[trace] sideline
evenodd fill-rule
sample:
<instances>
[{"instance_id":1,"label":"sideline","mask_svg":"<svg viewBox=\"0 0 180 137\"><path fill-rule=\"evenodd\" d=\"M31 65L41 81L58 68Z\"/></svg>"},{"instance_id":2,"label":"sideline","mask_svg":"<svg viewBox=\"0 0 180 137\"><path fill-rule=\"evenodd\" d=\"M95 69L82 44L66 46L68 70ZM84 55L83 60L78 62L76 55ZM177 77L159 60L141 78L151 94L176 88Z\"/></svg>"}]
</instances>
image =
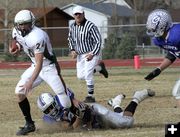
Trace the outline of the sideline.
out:
<instances>
[{"instance_id":1,"label":"sideline","mask_svg":"<svg viewBox=\"0 0 180 137\"><path fill-rule=\"evenodd\" d=\"M127 66L134 67L134 60L132 59L110 59L108 60L103 60L106 65L106 67L122 67L120 66L124 67ZM24 69L29 67L31 63L32 62L0 62L0 69ZM140 65L141 67L148 66L158 66L161 62L164 59L162 58L150 58L148 59L140 59ZM61 68L63 69L67 68L72 69L76 67L76 61L74 60L58 60L58 64L59 63ZM180 66L180 59L178 59L170 66Z\"/></svg>"}]
</instances>

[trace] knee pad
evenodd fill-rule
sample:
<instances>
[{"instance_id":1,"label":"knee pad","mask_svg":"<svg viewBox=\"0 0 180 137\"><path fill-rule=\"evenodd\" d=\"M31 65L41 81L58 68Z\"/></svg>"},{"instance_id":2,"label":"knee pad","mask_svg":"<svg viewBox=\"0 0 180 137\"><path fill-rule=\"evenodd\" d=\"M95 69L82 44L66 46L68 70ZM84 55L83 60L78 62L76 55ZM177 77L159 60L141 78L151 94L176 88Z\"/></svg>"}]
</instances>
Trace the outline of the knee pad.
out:
<instances>
[{"instance_id":1,"label":"knee pad","mask_svg":"<svg viewBox=\"0 0 180 137\"><path fill-rule=\"evenodd\" d=\"M134 118L129 116L123 116L121 122L119 123L119 127L125 127L129 128L133 126L134 120Z\"/></svg>"},{"instance_id":2,"label":"knee pad","mask_svg":"<svg viewBox=\"0 0 180 137\"><path fill-rule=\"evenodd\" d=\"M176 82L174 86L172 91L172 95L177 99L180 99L180 79L177 81Z\"/></svg>"}]
</instances>

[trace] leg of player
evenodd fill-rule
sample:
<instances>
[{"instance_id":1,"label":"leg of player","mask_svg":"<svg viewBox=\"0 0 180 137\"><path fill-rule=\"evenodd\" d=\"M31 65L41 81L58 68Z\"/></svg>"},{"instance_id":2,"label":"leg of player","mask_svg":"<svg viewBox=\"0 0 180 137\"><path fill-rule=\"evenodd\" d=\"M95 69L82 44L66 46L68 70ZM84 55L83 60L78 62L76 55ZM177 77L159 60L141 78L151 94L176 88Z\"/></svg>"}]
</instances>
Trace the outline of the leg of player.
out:
<instances>
[{"instance_id":1,"label":"leg of player","mask_svg":"<svg viewBox=\"0 0 180 137\"><path fill-rule=\"evenodd\" d=\"M89 103L95 102L94 91L94 83L95 85L94 76L94 70L96 65L97 65L99 57L97 56L95 56L91 59L93 60L87 61L85 61L84 69L85 79L87 87L88 96L85 98L84 102Z\"/></svg>"},{"instance_id":2,"label":"leg of player","mask_svg":"<svg viewBox=\"0 0 180 137\"><path fill-rule=\"evenodd\" d=\"M25 127L21 127L16 134L16 135L20 136L21 135L25 135L29 133L30 132L34 132L36 128L33 120L32 119L30 109L30 104L26 96L26 94L22 86L23 85L24 85L27 80L28 82L28 80L31 75L33 71L34 70L32 66L26 70L21 76L21 78L17 85L15 90L15 94L17 95L18 100L18 104L21 111L24 117L26 122L24 126ZM41 79L37 78L34 83L33 86L34 87L40 84L42 81Z\"/></svg>"},{"instance_id":3,"label":"leg of player","mask_svg":"<svg viewBox=\"0 0 180 137\"><path fill-rule=\"evenodd\" d=\"M134 95L132 100L126 108L125 107L124 114L122 115L127 116L131 116L131 118L134 114L137 107L139 103L143 101L145 99L149 97L151 97L155 95L155 92L150 89L143 89L145 90L137 91L136 91Z\"/></svg>"},{"instance_id":4,"label":"leg of player","mask_svg":"<svg viewBox=\"0 0 180 137\"><path fill-rule=\"evenodd\" d=\"M88 94L85 99L84 102L87 103L91 103L95 102L95 97L93 96L94 94L94 84L92 85L87 85L87 88Z\"/></svg>"},{"instance_id":5,"label":"leg of player","mask_svg":"<svg viewBox=\"0 0 180 137\"><path fill-rule=\"evenodd\" d=\"M178 80L177 80L174 86L172 91L172 95L175 97L176 101L178 107L180 108L180 79Z\"/></svg>"},{"instance_id":6,"label":"leg of player","mask_svg":"<svg viewBox=\"0 0 180 137\"><path fill-rule=\"evenodd\" d=\"M103 61L99 61L99 62L96 66L94 70L94 73L97 72L101 73L105 78L108 78L108 72L105 66L105 63Z\"/></svg>"},{"instance_id":7,"label":"leg of player","mask_svg":"<svg viewBox=\"0 0 180 137\"><path fill-rule=\"evenodd\" d=\"M124 94L120 94L115 97L108 100L108 105L112 106L114 110L114 112L121 113L123 111L121 107L120 106L120 105L122 101L125 97L125 95Z\"/></svg>"},{"instance_id":8,"label":"leg of player","mask_svg":"<svg viewBox=\"0 0 180 137\"><path fill-rule=\"evenodd\" d=\"M32 120L30 110L30 105L28 100L26 96L21 94L19 94L18 97L21 101L19 102L19 106L23 114L26 121L25 126L21 128L20 129L16 134L16 135L20 136L21 135L25 135L30 132L34 132L36 128L35 127L34 121Z\"/></svg>"}]
</instances>

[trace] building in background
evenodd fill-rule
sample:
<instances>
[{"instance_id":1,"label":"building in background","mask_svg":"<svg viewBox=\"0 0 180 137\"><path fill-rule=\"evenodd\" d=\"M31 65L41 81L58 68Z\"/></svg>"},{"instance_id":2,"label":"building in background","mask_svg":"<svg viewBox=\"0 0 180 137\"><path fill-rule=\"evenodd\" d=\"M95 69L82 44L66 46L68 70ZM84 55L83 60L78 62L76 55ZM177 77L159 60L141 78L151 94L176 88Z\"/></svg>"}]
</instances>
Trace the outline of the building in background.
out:
<instances>
[{"instance_id":1,"label":"building in background","mask_svg":"<svg viewBox=\"0 0 180 137\"><path fill-rule=\"evenodd\" d=\"M45 27L43 28L47 31L51 41L52 41L52 44L53 48L66 48L67 46L68 27L69 20L72 20L73 18L73 17L59 9L60 8L54 7L46 7L45 12L43 8L32 8L28 9L31 10L34 14L38 20L37 21L37 25L41 27ZM46 24L44 21L44 16L46 16ZM61 29L58 28L61 27ZM48 26L48 30L47 28Z\"/></svg>"},{"instance_id":2,"label":"building in background","mask_svg":"<svg viewBox=\"0 0 180 137\"><path fill-rule=\"evenodd\" d=\"M28 8L29 10L33 12L37 20L37 26L42 27L48 32L53 48L67 48L67 43L68 45L67 38L68 34L69 20L72 20L73 18L73 17L56 7L46 7L45 11L43 8ZM7 43L10 42L11 37L10 33L12 25L13 27L13 22L14 16L11 19L9 26L9 28L4 28L3 24L0 24L0 28L2 28L2 30L0 32L0 47L1 51L4 51L4 48L8 48L3 46L5 45L10 45L4 43L5 41L3 40L7 39ZM3 9L0 10L0 15L1 17L5 16ZM9 33L8 37L4 34L6 33L7 35L7 31ZM14 15L18 12L14 11ZM44 17L46 17L46 24L44 18ZM61 29L58 28L61 27ZM48 30L47 28L48 26Z\"/></svg>"},{"instance_id":3,"label":"building in background","mask_svg":"<svg viewBox=\"0 0 180 137\"><path fill-rule=\"evenodd\" d=\"M111 3L107 1L99 1L101 2L91 3L93 2L87 3L78 3L76 4L72 3L65 6L60 9L62 10L71 16L73 16L72 13L73 8L78 5L82 6L84 9L85 13L85 17L89 20L93 22L96 26L98 26L100 32L102 36L103 42L104 43L108 35L108 33L112 33L110 27L110 26L115 25L123 25L131 24L133 23L134 13L133 9L132 9L127 5L122 5L114 3ZM73 21L70 21L70 25L72 22ZM117 34L120 35L120 32Z\"/></svg>"}]
</instances>

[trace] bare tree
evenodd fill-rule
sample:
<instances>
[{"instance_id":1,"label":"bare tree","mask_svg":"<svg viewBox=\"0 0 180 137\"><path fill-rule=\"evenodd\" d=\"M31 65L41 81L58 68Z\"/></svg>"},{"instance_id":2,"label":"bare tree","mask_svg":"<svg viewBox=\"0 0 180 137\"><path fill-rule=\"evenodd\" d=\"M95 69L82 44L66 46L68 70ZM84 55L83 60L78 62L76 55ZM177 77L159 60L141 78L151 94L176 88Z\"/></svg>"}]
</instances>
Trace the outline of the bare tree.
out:
<instances>
[{"instance_id":1,"label":"bare tree","mask_svg":"<svg viewBox=\"0 0 180 137\"><path fill-rule=\"evenodd\" d=\"M23 6L21 3L18 3L13 0L3 0L5 1L0 1L0 4L2 8L1 9L2 16L1 14L0 19L0 23L2 24L1 33L3 35L2 38L1 42L2 41L4 45L4 52L6 53L8 52L8 48L10 37L10 28L12 28L13 24L13 22L14 16L18 9L18 8L15 7L19 7L20 10Z\"/></svg>"}]
</instances>

